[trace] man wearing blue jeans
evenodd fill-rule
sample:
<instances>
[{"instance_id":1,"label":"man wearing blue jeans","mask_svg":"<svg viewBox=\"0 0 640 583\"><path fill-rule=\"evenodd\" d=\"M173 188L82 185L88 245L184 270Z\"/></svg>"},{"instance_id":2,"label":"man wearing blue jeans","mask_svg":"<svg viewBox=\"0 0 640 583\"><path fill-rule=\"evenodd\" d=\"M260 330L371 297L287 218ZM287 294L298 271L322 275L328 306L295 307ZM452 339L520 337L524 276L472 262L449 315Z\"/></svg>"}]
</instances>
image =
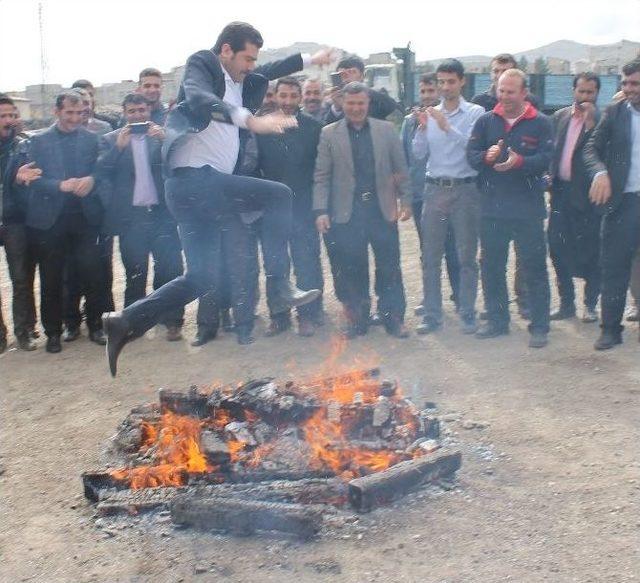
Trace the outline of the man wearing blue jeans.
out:
<instances>
[{"instance_id":1,"label":"man wearing blue jeans","mask_svg":"<svg viewBox=\"0 0 640 583\"><path fill-rule=\"evenodd\" d=\"M303 68L305 59L299 54L254 70L259 50L263 43L260 33L248 23L234 22L224 28L212 50L199 51L188 58L176 106L168 116L163 154L167 174L166 189L167 205L177 221L187 264L187 272L121 312L105 314L104 322L108 338L107 353L111 374L116 375L118 355L126 343L152 327L167 312L196 298L215 288L215 269L209 268L219 244L218 220L226 214L262 210L265 234L263 242L265 272L274 282L274 305L277 312L317 299L320 290L300 291L288 281L288 242L291 225L291 190L282 184L233 174L235 167L241 163L248 130L255 133L281 133L296 124L294 117L278 113L255 117L250 113L259 109L270 79L279 78ZM316 64L329 64L331 51L321 51L307 61Z\"/></svg>"}]
</instances>

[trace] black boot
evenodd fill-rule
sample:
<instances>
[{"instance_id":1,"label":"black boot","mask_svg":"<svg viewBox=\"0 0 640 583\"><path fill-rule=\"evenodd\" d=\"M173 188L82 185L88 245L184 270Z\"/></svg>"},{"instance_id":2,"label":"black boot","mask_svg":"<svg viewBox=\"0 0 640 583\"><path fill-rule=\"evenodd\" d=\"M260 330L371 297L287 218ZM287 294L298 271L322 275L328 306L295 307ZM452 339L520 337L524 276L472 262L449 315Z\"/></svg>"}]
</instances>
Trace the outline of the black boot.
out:
<instances>
[{"instance_id":1,"label":"black boot","mask_svg":"<svg viewBox=\"0 0 640 583\"><path fill-rule=\"evenodd\" d=\"M275 314L287 311L290 308L303 305L311 302L318 298L321 294L320 290L316 289L305 291L299 289L287 280L283 280L274 286L274 296L271 301L272 306L271 311Z\"/></svg>"},{"instance_id":2,"label":"black boot","mask_svg":"<svg viewBox=\"0 0 640 583\"><path fill-rule=\"evenodd\" d=\"M46 351L50 353L60 353L62 349L61 340L60 335L54 335L47 338L46 347Z\"/></svg>"},{"instance_id":3,"label":"black boot","mask_svg":"<svg viewBox=\"0 0 640 583\"><path fill-rule=\"evenodd\" d=\"M103 329L107 339L107 355L109 367L112 377L115 377L117 372L117 361L120 353L127 342L133 337L130 329L121 312L109 312L102 315Z\"/></svg>"},{"instance_id":4,"label":"black boot","mask_svg":"<svg viewBox=\"0 0 640 583\"><path fill-rule=\"evenodd\" d=\"M617 345L622 344L621 330L617 331L612 330L603 328L600 336L596 341L594 345L594 349L599 351L606 350L610 349Z\"/></svg>"},{"instance_id":5,"label":"black boot","mask_svg":"<svg viewBox=\"0 0 640 583\"><path fill-rule=\"evenodd\" d=\"M198 327L196 335L194 339L191 343L191 346L196 347L202 346L212 340L216 338L217 334L217 330L214 330L202 327Z\"/></svg>"}]
</instances>

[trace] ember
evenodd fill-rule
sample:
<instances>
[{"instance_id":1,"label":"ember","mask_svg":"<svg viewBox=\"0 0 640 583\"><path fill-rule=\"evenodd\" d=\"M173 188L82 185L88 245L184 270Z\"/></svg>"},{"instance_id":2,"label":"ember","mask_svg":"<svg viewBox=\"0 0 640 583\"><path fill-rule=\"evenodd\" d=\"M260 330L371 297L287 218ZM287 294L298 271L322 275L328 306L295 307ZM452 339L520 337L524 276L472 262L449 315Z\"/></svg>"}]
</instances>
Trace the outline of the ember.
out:
<instances>
[{"instance_id":1,"label":"ember","mask_svg":"<svg viewBox=\"0 0 640 583\"><path fill-rule=\"evenodd\" d=\"M160 390L160 403L134 409L121 425L112 443L118 458L126 462L122 468L84 474L85 493L104 511L139 510L170 505L175 522L219 528L222 523L245 533L265 529L264 524L274 524L273 528L306 536L318 529L318 505L338 507L348 504L363 512L393 499L419 484L455 472L460 466L460 453L438 449L438 419L403 396L396 383L379 379L379 369L359 369L335 376L314 378L306 382L279 383L270 378L253 380L237 387L218 386L206 392L192 386L186 393ZM139 490L149 491L150 495L133 496ZM165 494L150 494L164 488Z\"/></svg>"}]
</instances>

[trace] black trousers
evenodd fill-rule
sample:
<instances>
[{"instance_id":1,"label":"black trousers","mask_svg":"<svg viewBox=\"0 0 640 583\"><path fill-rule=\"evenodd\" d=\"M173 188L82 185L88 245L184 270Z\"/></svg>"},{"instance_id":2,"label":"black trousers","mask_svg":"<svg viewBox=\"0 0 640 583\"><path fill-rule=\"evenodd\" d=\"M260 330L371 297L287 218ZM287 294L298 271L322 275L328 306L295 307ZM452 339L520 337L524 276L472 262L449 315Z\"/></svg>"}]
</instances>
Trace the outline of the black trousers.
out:
<instances>
[{"instance_id":1,"label":"black trousers","mask_svg":"<svg viewBox=\"0 0 640 583\"><path fill-rule=\"evenodd\" d=\"M562 307L572 308L575 303L575 290L573 277L581 277L585 280L584 305L590 309L595 309L600 292L601 279L600 272L600 233L602 218L593 208L583 213L570 202L570 183L555 181L552 199L548 230L549 251L554 267Z\"/></svg>"},{"instance_id":2,"label":"black trousers","mask_svg":"<svg viewBox=\"0 0 640 583\"><path fill-rule=\"evenodd\" d=\"M101 329L101 317L104 306L103 296L104 282L104 275L98 229L89 225L82 213L62 213L52 228L47 230L29 229L28 234L39 267L41 288L41 319L46 335L50 337L60 335L62 331L64 271L65 262L68 256L77 265L79 280L86 297L86 318L89 331Z\"/></svg>"},{"instance_id":3,"label":"black trousers","mask_svg":"<svg viewBox=\"0 0 640 583\"><path fill-rule=\"evenodd\" d=\"M602 319L602 328L616 332L623 330L621 323L626 302L627 290L629 286L632 262L637 251L640 246L640 193L624 193L619 206L613 212L604 216L602 227L602 292L601 297Z\"/></svg>"},{"instance_id":4,"label":"black trousers","mask_svg":"<svg viewBox=\"0 0 640 583\"><path fill-rule=\"evenodd\" d=\"M445 243L445 255L446 267L450 285L452 290L453 300L458 305L460 270L460 265L457 252L453 228L450 224L449 226ZM419 238L421 252L424 253L423 248L423 236L422 215L424 203L421 199L412 203L413 218ZM421 266L424 258L421 255Z\"/></svg>"},{"instance_id":5,"label":"black trousers","mask_svg":"<svg viewBox=\"0 0 640 583\"><path fill-rule=\"evenodd\" d=\"M135 335L140 335L160 321L162 315L183 306L216 287L216 264L219 260L216 254L220 247L220 232L216 225L223 216L262 209L265 223L264 258L267 277L280 281L286 280L288 272L288 257L287 248L291 225L291 189L279 183L254 178L221 173L206 165L202 168L182 168L174 171L174 176L166 180L166 196L169 209L178 223L181 240L187 263L186 273L159 288L146 297L125 308L123 313Z\"/></svg>"},{"instance_id":6,"label":"black trousers","mask_svg":"<svg viewBox=\"0 0 640 583\"><path fill-rule=\"evenodd\" d=\"M396 223L387 221L383 216L376 198L367 202L358 201L356 196L350 220L346 223L332 223L331 228L324 237L332 269L335 291L338 299L344 306L348 316L352 322L364 323L368 319L370 307L369 258L368 247L372 247L376 262L376 290L378 311L388 325L404 321L406 302L401 270L398 229Z\"/></svg>"},{"instance_id":7,"label":"black trousers","mask_svg":"<svg viewBox=\"0 0 640 583\"><path fill-rule=\"evenodd\" d=\"M198 299L197 322L198 328L214 333L218 331L220 323L220 311L232 309L236 331L251 332L253 328L255 311L258 300L258 276L259 272L256 236L251 225L245 224L239 214L223 217L218 224L220 240L212 259L211 266L214 271L212 277L216 282L214 288Z\"/></svg>"},{"instance_id":8,"label":"black trousers","mask_svg":"<svg viewBox=\"0 0 640 583\"><path fill-rule=\"evenodd\" d=\"M481 274L485 305L490 321L500 326L509 324L509 304L506 280L506 269L510 243L512 239L517 246L526 285L529 295L529 304L531 315L530 332L548 333L549 329L549 316L550 294L546 262L546 241L542 219L503 219L484 217L481 223Z\"/></svg>"},{"instance_id":9,"label":"black trousers","mask_svg":"<svg viewBox=\"0 0 640 583\"><path fill-rule=\"evenodd\" d=\"M126 275L126 284L124 300L125 307L140 299L145 297L149 263L149 256L153 256L154 268L153 290L157 289L183 273L182 251L176 225L165 207L133 207L132 212L132 221L122 231L119 236L120 252ZM163 315L161 322L167 326L182 326L184 318L184 307L180 307Z\"/></svg>"},{"instance_id":10,"label":"black trousers","mask_svg":"<svg viewBox=\"0 0 640 583\"><path fill-rule=\"evenodd\" d=\"M80 269L72 254L65 260L63 298L64 322L66 329L79 328L81 324L83 315L81 305L82 297L86 297L86 293L82 286L81 280ZM99 292L103 312L109 312L115 310L112 290L113 286L113 236L100 233L98 237L98 243L100 254L100 269L102 270L101 285Z\"/></svg>"},{"instance_id":11,"label":"black trousers","mask_svg":"<svg viewBox=\"0 0 640 583\"><path fill-rule=\"evenodd\" d=\"M296 279L296 284L299 289L306 291L312 289L324 289L324 283L320 259L320 238L315 223L315 218L311 212L294 212L289 247L291 262ZM298 319L313 321L321 317L322 309L322 295L318 299L297 308ZM272 287L267 280L266 290L267 294L267 303L270 309L272 318L290 319L290 311L275 314L271 313L271 299L273 292ZM256 231L261 245L265 235L263 220L259 219L255 224Z\"/></svg>"},{"instance_id":12,"label":"black trousers","mask_svg":"<svg viewBox=\"0 0 640 583\"><path fill-rule=\"evenodd\" d=\"M35 328L36 319L33 286L34 282L35 264L28 243L26 226L22 224L10 224L0 227L0 241L4 247L13 291L12 308L14 331L15 338L24 338L28 336L30 331ZM6 338L7 332L0 307L0 337Z\"/></svg>"}]
</instances>

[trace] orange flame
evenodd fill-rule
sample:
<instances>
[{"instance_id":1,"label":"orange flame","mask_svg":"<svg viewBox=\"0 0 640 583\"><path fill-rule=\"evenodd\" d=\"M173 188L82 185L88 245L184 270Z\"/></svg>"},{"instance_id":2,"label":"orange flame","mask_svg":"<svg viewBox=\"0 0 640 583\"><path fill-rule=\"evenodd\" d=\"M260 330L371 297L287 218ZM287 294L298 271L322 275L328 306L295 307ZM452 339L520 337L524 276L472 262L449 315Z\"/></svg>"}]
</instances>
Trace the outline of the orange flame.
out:
<instances>
[{"instance_id":1,"label":"orange flame","mask_svg":"<svg viewBox=\"0 0 640 583\"><path fill-rule=\"evenodd\" d=\"M129 483L130 488L135 489L162 486L180 486L185 484L188 473L201 473L213 471L213 467L207 464L207 460L200 450L199 444L201 428L201 422L197 419L168 412L163 414L157 428L148 423L143 423L143 446L147 448L156 447L155 458L160 462L152 466L140 466L129 469L114 470L110 473L116 480L123 480Z\"/></svg>"}]
</instances>

